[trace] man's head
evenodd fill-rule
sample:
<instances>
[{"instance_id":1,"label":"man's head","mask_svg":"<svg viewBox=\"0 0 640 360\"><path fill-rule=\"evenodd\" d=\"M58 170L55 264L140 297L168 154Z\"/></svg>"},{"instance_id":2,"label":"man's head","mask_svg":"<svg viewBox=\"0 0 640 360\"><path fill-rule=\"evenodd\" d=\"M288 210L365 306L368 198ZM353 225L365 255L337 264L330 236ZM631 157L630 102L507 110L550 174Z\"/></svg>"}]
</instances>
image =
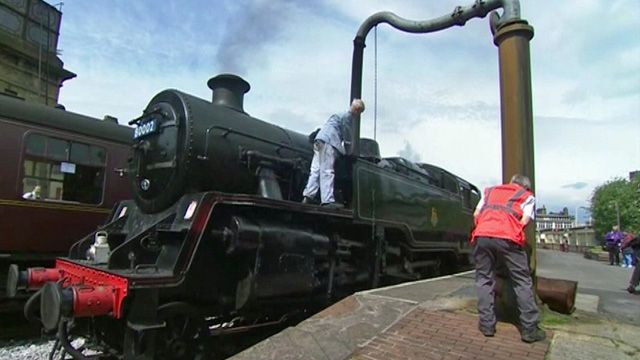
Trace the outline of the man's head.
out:
<instances>
[{"instance_id":1,"label":"man's head","mask_svg":"<svg viewBox=\"0 0 640 360\"><path fill-rule=\"evenodd\" d=\"M34 187L33 192L37 195L39 195L41 191L41 187L38 185Z\"/></svg>"},{"instance_id":2,"label":"man's head","mask_svg":"<svg viewBox=\"0 0 640 360\"><path fill-rule=\"evenodd\" d=\"M529 178L527 176L519 174L514 174L516 175L513 175L510 181L510 183L514 183L519 185L530 191L531 189L531 182Z\"/></svg>"},{"instance_id":3,"label":"man's head","mask_svg":"<svg viewBox=\"0 0 640 360\"><path fill-rule=\"evenodd\" d=\"M350 108L350 112L355 115L360 114L365 111L365 106L364 102L360 99L354 99L351 104Z\"/></svg>"}]
</instances>

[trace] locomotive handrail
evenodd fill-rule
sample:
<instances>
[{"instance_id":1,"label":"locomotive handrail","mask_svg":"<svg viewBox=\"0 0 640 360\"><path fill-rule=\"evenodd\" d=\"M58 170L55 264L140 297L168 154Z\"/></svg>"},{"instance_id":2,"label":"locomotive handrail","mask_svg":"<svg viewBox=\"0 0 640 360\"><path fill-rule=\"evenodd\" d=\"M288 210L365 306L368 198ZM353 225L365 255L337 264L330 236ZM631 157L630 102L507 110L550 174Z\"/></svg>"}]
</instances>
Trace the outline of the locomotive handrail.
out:
<instances>
[{"instance_id":1,"label":"locomotive handrail","mask_svg":"<svg viewBox=\"0 0 640 360\"><path fill-rule=\"evenodd\" d=\"M221 126L217 125L213 125L206 129L205 136L205 144L203 152L205 154L198 155L196 159L203 160L208 160L208 155L207 157L208 151L210 134L211 130L216 129L223 130L224 132L223 137L226 137L229 133L233 133L250 138L251 139L274 145L278 147L277 151L278 153L281 148L285 148L295 152L311 154L311 152L304 149L299 148L290 146L286 144L273 141L255 136L244 132Z\"/></svg>"},{"instance_id":2,"label":"locomotive handrail","mask_svg":"<svg viewBox=\"0 0 640 360\"><path fill-rule=\"evenodd\" d=\"M300 158L284 159L269 155L256 150L242 150L241 153L242 160L246 160L249 166L251 165L254 158L260 161L265 161L270 162L281 165L287 166L292 168L298 166L301 162Z\"/></svg>"},{"instance_id":3,"label":"locomotive handrail","mask_svg":"<svg viewBox=\"0 0 640 360\"><path fill-rule=\"evenodd\" d=\"M373 27L381 23L386 23L399 30L412 33L428 33L446 29L453 26L464 26L469 19L476 17L484 18L490 11L502 7L504 11L502 17L493 12L491 22L492 31L505 24L520 20L520 7L519 0L475 0L474 4L466 7L456 6L452 13L426 21L415 21L402 18L391 12L379 12L366 19L359 28L355 38L352 62L351 95L349 102L353 99L361 98L362 90L363 53L367 34ZM359 156L360 128L360 114L354 117L352 155Z\"/></svg>"},{"instance_id":4,"label":"locomotive handrail","mask_svg":"<svg viewBox=\"0 0 640 360\"><path fill-rule=\"evenodd\" d=\"M138 125L139 122L144 118L149 116L150 115L157 113L161 114L161 112L162 112L160 108L156 108L151 111L144 111L142 115L139 116L139 117L129 121L128 124L131 125Z\"/></svg>"}]
</instances>

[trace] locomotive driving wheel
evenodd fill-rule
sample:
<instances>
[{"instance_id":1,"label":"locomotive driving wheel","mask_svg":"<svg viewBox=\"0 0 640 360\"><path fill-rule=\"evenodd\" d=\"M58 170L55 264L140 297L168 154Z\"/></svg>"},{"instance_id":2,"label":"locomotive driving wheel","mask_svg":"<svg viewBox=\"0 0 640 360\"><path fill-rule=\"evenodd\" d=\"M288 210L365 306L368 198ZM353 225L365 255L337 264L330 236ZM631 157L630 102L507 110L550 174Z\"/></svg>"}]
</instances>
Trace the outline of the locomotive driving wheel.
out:
<instances>
[{"instance_id":1,"label":"locomotive driving wheel","mask_svg":"<svg viewBox=\"0 0 640 360\"><path fill-rule=\"evenodd\" d=\"M126 357L136 358L140 357L166 360L189 359L206 359L204 346L205 332L205 323L203 318L193 306L183 302L171 302L158 307L158 320L166 324L162 328L142 331L135 331L128 328L125 336L124 349Z\"/></svg>"},{"instance_id":2,"label":"locomotive driving wheel","mask_svg":"<svg viewBox=\"0 0 640 360\"><path fill-rule=\"evenodd\" d=\"M159 308L158 313L159 320L166 322L166 327L159 331L157 341L157 357L161 359L171 360L178 359L199 359L203 357L204 353L204 320L196 309L188 304L180 302L176 302L163 305Z\"/></svg>"}]
</instances>

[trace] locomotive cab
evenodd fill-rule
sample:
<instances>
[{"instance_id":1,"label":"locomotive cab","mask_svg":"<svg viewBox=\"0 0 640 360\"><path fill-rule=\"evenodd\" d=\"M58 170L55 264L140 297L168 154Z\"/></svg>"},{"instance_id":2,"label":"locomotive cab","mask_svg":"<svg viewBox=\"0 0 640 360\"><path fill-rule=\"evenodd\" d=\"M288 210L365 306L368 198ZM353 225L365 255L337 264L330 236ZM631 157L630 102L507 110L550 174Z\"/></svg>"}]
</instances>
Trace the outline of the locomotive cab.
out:
<instances>
[{"instance_id":1,"label":"locomotive cab","mask_svg":"<svg viewBox=\"0 0 640 360\"><path fill-rule=\"evenodd\" d=\"M346 208L352 208L353 204L353 197L354 175L353 171L355 162L362 161L373 164L379 164L382 159L380 154L379 145L375 140L367 138L360 138L360 153L358 157L350 156L343 156L336 159L335 168L334 195L338 203L344 204Z\"/></svg>"},{"instance_id":2,"label":"locomotive cab","mask_svg":"<svg viewBox=\"0 0 640 360\"><path fill-rule=\"evenodd\" d=\"M360 158L378 164L381 160L381 156L379 148L379 145L376 140L371 139L367 138L360 138Z\"/></svg>"}]
</instances>

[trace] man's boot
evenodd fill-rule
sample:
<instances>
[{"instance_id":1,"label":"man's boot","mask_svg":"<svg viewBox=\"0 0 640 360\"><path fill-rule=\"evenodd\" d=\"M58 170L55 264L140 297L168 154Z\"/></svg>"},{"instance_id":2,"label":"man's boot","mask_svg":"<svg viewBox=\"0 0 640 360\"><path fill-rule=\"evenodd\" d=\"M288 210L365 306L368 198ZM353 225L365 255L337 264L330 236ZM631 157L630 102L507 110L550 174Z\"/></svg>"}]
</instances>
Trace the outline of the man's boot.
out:
<instances>
[{"instance_id":1,"label":"man's boot","mask_svg":"<svg viewBox=\"0 0 640 360\"><path fill-rule=\"evenodd\" d=\"M531 343L543 340L547 337L545 331L536 326L535 328L531 329L523 329L521 335L522 342L523 341L527 343Z\"/></svg>"}]
</instances>

